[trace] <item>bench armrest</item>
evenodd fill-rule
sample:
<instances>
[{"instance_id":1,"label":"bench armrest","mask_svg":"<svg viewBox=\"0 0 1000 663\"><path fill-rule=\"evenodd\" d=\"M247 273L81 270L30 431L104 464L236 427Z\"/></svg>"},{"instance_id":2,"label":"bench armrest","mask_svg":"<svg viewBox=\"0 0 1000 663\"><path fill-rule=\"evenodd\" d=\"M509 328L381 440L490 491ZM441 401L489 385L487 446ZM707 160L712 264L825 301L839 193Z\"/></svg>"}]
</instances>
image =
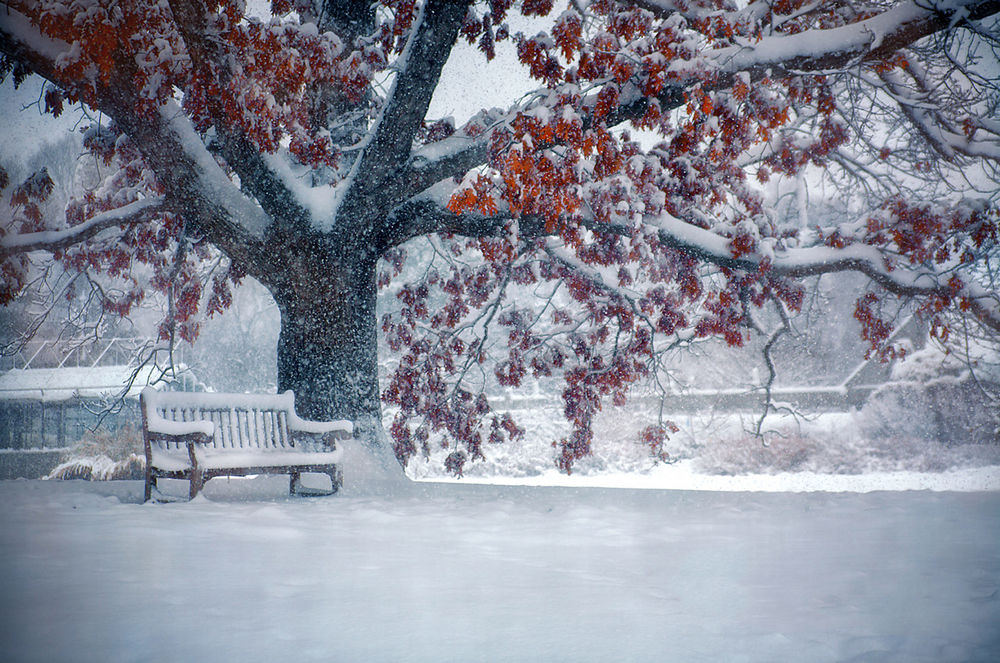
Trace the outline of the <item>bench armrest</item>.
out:
<instances>
[{"instance_id":1,"label":"bench armrest","mask_svg":"<svg viewBox=\"0 0 1000 663\"><path fill-rule=\"evenodd\" d=\"M348 439L353 437L353 423L346 420L338 420L327 422L321 422L303 419L292 413L288 420L288 426L290 431L303 434L329 436L335 439Z\"/></svg>"},{"instance_id":2,"label":"bench armrest","mask_svg":"<svg viewBox=\"0 0 1000 663\"><path fill-rule=\"evenodd\" d=\"M159 401L164 395L149 386L141 391L140 399L145 429L150 433L158 437L167 436L174 438L182 436L191 436L193 442L199 435L207 437L210 442L215 433L215 424L209 420L187 421L175 421L167 419L159 414L157 407Z\"/></svg>"},{"instance_id":3,"label":"bench armrest","mask_svg":"<svg viewBox=\"0 0 1000 663\"><path fill-rule=\"evenodd\" d=\"M294 410L294 392L288 390L279 395L283 398L288 399L288 414L287 425L291 434L301 433L307 435L321 435L330 440L339 439L350 439L353 435L354 424L347 420L335 420L325 422L303 419Z\"/></svg>"},{"instance_id":4,"label":"bench armrest","mask_svg":"<svg viewBox=\"0 0 1000 663\"><path fill-rule=\"evenodd\" d=\"M337 449L337 440L344 440L352 438L353 424L348 421L319 422L290 417L288 423L290 436L295 444L300 447L331 451Z\"/></svg>"},{"instance_id":5,"label":"bench armrest","mask_svg":"<svg viewBox=\"0 0 1000 663\"><path fill-rule=\"evenodd\" d=\"M290 437L294 445L299 448L304 450L321 451L333 451L339 449L338 440L350 439L350 436L343 436L340 431L332 431L324 433L315 433L300 431L290 430Z\"/></svg>"}]
</instances>

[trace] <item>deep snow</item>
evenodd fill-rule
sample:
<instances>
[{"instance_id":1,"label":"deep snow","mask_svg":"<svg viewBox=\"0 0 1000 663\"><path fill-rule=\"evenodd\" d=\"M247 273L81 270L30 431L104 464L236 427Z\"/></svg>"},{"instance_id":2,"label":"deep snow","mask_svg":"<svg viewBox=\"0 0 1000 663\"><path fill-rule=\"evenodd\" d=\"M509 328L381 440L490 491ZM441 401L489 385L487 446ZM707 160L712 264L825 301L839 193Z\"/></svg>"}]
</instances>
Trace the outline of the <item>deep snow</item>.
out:
<instances>
[{"instance_id":1,"label":"deep snow","mask_svg":"<svg viewBox=\"0 0 1000 663\"><path fill-rule=\"evenodd\" d=\"M288 499L286 479L213 480L194 503L140 505L140 482L0 481L0 579L3 589L0 661L76 661L520 661L994 661L1000 659L1000 492L746 492L410 483L367 490L350 480L340 497Z\"/></svg>"}]
</instances>

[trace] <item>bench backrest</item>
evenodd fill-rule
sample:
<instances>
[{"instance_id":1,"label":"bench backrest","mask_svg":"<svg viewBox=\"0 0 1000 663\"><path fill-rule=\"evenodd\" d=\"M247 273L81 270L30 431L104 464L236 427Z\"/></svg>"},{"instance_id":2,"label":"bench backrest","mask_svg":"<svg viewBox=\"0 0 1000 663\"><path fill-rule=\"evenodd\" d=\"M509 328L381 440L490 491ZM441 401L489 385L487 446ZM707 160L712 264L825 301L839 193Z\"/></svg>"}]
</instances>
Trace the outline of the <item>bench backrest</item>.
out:
<instances>
[{"instance_id":1,"label":"bench backrest","mask_svg":"<svg viewBox=\"0 0 1000 663\"><path fill-rule=\"evenodd\" d=\"M210 421L214 426L213 447L220 448L272 449L289 448L295 446L289 434L289 416L294 417L294 398L291 392L275 395L255 394L251 395L175 392L158 392L154 394L144 394L156 415L168 421L184 422L193 421Z\"/></svg>"}]
</instances>

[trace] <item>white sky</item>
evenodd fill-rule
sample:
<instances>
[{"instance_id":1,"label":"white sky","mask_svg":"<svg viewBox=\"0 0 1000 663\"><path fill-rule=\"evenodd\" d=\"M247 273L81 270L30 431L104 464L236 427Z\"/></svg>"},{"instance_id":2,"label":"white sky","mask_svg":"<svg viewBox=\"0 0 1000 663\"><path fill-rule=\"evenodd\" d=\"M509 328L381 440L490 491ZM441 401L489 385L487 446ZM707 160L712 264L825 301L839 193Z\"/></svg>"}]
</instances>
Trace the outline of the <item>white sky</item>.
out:
<instances>
[{"instance_id":1,"label":"white sky","mask_svg":"<svg viewBox=\"0 0 1000 663\"><path fill-rule=\"evenodd\" d=\"M496 56L491 62L487 62L485 55L460 37L442 73L441 79L428 111L429 120L453 115L458 126L481 109L488 109L493 107L506 108L517 102L525 92L538 88L541 84L529 78L526 68L517 60L515 46L512 39L497 44ZM512 33L519 31L532 35L546 28L552 21L535 19L529 20L519 16L509 16Z\"/></svg>"}]
</instances>

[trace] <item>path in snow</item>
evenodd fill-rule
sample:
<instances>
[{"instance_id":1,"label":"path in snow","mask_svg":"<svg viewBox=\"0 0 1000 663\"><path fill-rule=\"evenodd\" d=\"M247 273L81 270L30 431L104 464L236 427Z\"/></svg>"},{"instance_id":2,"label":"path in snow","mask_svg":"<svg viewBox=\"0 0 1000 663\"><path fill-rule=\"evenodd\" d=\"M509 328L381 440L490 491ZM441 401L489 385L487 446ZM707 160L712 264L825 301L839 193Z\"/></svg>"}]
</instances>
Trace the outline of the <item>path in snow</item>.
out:
<instances>
[{"instance_id":1,"label":"path in snow","mask_svg":"<svg viewBox=\"0 0 1000 663\"><path fill-rule=\"evenodd\" d=\"M0 481L0 581L2 585L0 661L277 661L402 661L995 661L1000 659L1000 492L756 493L410 484L385 497L353 491L331 499L282 497L286 479L269 478L249 481L213 481L194 503L140 505L140 482Z\"/></svg>"}]
</instances>

